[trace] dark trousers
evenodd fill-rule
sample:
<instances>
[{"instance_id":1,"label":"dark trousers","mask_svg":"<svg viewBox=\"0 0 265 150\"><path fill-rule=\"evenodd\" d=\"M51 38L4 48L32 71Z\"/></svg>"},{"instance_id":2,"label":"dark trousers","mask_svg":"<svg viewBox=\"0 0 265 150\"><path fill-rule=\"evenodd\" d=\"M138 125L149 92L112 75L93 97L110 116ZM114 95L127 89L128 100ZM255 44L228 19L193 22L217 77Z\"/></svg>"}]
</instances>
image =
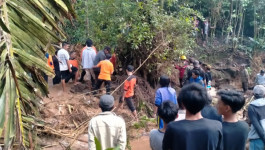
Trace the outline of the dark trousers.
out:
<instances>
[{"instance_id":1,"label":"dark trousers","mask_svg":"<svg viewBox=\"0 0 265 150\"><path fill-rule=\"evenodd\" d=\"M79 82L83 82L84 78L85 74L86 76L86 72L83 68L80 79L79 78ZM96 84L96 79L93 78L93 76L91 76L92 87L95 88Z\"/></svg>"},{"instance_id":2,"label":"dark trousers","mask_svg":"<svg viewBox=\"0 0 265 150\"><path fill-rule=\"evenodd\" d=\"M248 82L242 82L242 87L244 92L246 92L248 89Z\"/></svg>"},{"instance_id":3,"label":"dark trousers","mask_svg":"<svg viewBox=\"0 0 265 150\"><path fill-rule=\"evenodd\" d=\"M110 94L110 85L111 81L98 79L97 81L96 88L95 90L99 90L103 82L104 82L106 89L107 94ZM97 92L94 92L95 95Z\"/></svg>"},{"instance_id":4,"label":"dark trousers","mask_svg":"<svg viewBox=\"0 0 265 150\"><path fill-rule=\"evenodd\" d=\"M183 78L179 78L180 87L182 88L183 86Z\"/></svg>"},{"instance_id":5,"label":"dark trousers","mask_svg":"<svg viewBox=\"0 0 265 150\"><path fill-rule=\"evenodd\" d=\"M86 76L86 72L83 68L80 79L79 78L79 82L83 82L84 78L85 74Z\"/></svg>"}]
</instances>

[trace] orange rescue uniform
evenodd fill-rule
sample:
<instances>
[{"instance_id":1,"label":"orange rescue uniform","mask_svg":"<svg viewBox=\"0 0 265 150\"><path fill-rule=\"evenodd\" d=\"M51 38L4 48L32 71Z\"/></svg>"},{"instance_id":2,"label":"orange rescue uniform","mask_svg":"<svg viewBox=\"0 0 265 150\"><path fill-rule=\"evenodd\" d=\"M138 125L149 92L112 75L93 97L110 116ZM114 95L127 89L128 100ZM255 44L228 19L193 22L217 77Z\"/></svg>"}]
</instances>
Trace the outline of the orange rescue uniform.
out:
<instances>
[{"instance_id":1,"label":"orange rescue uniform","mask_svg":"<svg viewBox=\"0 0 265 150\"><path fill-rule=\"evenodd\" d=\"M104 61L100 61L97 66L98 67L100 67L100 73L98 77L98 79L110 81L111 79L111 74L112 74L114 70L113 65L109 60L102 60Z\"/></svg>"},{"instance_id":2,"label":"orange rescue uniform","mask_svg":"<svg viewBox=\"0 0 265 150\"><path fill-rule=\"evenodd\" d=\"M132 75L125 81L124 86L124 91L126 91L125 98L128 98L133 96L134 94L134 88L136 84L136 76Z\"/></svg>"}]
</instances>

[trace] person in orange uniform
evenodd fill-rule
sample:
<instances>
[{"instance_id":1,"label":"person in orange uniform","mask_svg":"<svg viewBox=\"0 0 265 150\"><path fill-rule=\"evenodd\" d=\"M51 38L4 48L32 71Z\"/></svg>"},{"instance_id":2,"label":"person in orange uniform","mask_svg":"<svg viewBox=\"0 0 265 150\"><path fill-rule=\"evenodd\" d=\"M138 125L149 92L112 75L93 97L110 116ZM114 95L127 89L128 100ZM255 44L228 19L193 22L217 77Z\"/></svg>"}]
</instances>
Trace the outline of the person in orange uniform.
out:
<instances>
[{"instance_id":1,"label":"person in orange uniform","mask_svg":"<svg viewBox=\"0 0 265 150\"><path fill-rule=\"evenodd\" d=\"M137 78L136 80L136 76L133 75L134 67L132 65L128 65L126 71L128 76L129 76L126 80L124 84L124 90L123 94L120 99L119 104L117 108L117 111L120 107L123 108L123 103L125 99L127 105L131 111L137 122L138 122L137 112L132 100L132 98L134 95L134 88L136 84Z\"/></svg>"},{"instance_id":2,"label":"person in orange uniform","mask_svg":"<svg viewBox=\"0 0 265 150\"><path fill-rule=\"evenodd\" d=\"M45 53L45 57L47 58L47 63L49 67L53 70L54 70L54 67L52 57L52 56L48 54L50 53ZM48 77L45 73L44 76L43 76L46 82L48 82Z\"/></svg>"},{"instance_id":3,"label":"person in orange uniform","mask_svg":"<svg viewBox=\"0 0 265 150\"><path fill-rule=\"evenodd\" d=\"M110 89L111 77L111 73L112 75L114 70L113 65L110 61L111 56L110 54L106 54L106 56L105 60L100 61L95 67L94 65L94 68L99 67L100 69L100 74L99 74L95 90L99 90L103 82L104 82L106 88L107 94L110 94ZM96 91L92 94L96 94L97 93Z\"/></svg>"},{"instance_id":4,"label":"person in orange uniform","mask_svg":"<svg viewBox=\"0 0 265 150\"><path fill-rule=\"evenodd\" d=\"M77 68L77 73L76 71L75 79L76 79L80 76L79 69L79 64L77 58L76 60L77 57L76 52L71 52L70 54L70 58L69 62L72 66L73 67Z\"/></svg>"}]
</instances>

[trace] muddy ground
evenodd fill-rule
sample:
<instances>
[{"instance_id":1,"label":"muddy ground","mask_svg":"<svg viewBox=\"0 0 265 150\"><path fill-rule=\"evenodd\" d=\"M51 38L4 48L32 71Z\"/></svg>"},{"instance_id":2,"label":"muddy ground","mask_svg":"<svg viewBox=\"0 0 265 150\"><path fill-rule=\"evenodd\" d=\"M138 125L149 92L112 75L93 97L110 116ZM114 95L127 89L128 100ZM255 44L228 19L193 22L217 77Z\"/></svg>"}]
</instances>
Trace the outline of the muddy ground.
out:
<instances>
[{"instance_id":1,"label":"muddy ground","mask_svg":"<svg viewBox=\"0 0 265 150\"><path fill-rule=\"evenodd\" d=\"M62 150L66 149L70 147L73 150L79 150L88 149L88 145L87 126L90 119L94 116L101 112L98 106L99 96L95 97L89 95L85 95L86 91L74 93L70 91L74 85L71 82L67 84L67 92L63 94L61 85L57 85L53 86L50 80L49 83L49 89L50 93L48 98L43 98L43 104L41 107L41 111L42 117L47 124L41 131L39 142L43 150ZM149 120L145 117L141 117L142 119L141 123L135 124L131 115L130 111L126 107L120 110L116 113L124 118L126 122L127 127L128 145L128 149L135 150L143 149L146 150L150 149L149 142L149 133L152 129L156 128L156 123L151 119ZM213 99L213 104L215 104L217 99L216 96L216 89L212 88L209 92ZM116 107L117 106L119 94L114 94ZM244 119L242 110L239 114L239 118L240 120ZM142 112L138 115L145 116L147 112ZM103 94L105 92L104 90L99 94ZM81 84L81 88L86 84ZM117 93L121 92L119 89ZM114 84L113 86L118 86Z\"/></svg>"}]
</instances>

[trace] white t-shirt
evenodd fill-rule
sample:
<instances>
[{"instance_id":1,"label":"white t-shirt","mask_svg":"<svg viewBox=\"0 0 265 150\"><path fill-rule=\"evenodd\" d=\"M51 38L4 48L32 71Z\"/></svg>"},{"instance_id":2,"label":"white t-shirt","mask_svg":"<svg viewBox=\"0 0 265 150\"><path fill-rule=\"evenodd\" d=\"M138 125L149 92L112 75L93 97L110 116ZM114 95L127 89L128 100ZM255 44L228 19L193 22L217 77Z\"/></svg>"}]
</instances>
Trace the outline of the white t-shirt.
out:
<instances>
[{"instance_id":1,"label":"white t-shirt","mask_svg":"<svg viewBox=\"0 0 265 150\"><path fill-rule=\"evenodd\" d=\"M60 71L64 71L68 70L67 60L68 62L70 57L68 51L64 50L66 49L61 49L59 50L57 55L58 55L59 64L60 68Z\"/></svg>"}]
</instances>

